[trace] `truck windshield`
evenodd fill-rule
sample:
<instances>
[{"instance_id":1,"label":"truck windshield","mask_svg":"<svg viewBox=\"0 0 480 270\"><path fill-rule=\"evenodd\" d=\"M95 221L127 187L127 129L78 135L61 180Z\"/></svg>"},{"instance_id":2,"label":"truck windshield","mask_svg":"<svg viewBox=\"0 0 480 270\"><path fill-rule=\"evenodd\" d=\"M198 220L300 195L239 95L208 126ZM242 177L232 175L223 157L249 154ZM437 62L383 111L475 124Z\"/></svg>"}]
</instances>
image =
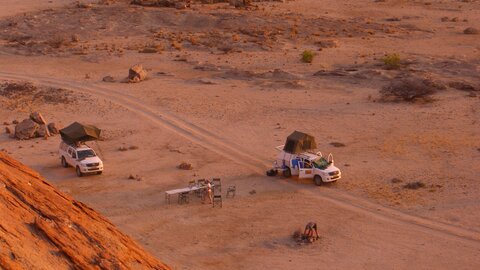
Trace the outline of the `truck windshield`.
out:
<instances>
[{"instance_id":1,"label":"truck windshield","mask_svg":"<svg viewBox=\"0 0 480 270\"><path fill-rule=\"evenodd\" d=\"M82 151L77 151L78 155L78 159L81 160L82 160L89 157L94 157L96 156L94 151L92 150L80 150Z\"/></svg>"},{"instance_id":2,"label":"truck windshield","mask_svg":"<svg viewBox=\"0 0 480 270\"><path fill-rule=\"evenodd\" d=\"M314 167L322 170L326 169L329 165L328 161L324 158L322 157L318 159L313 161L313 163Z\"/></svg>"}]
</instances>

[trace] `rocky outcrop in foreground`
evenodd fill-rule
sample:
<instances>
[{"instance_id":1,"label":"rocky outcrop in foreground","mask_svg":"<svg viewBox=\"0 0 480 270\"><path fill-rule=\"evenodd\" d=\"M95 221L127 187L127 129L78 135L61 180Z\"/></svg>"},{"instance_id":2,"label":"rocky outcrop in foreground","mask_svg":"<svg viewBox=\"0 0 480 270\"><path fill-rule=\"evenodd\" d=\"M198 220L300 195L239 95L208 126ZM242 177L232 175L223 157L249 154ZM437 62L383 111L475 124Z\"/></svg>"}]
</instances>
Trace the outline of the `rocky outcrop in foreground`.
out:
<instances>
[{"instance_id":1,"label":"rocky outcrop in foreground","mask_svg":"<svg viewBox=\"0 0 480 270\"><path fill-rule=\"evenodd\" d=\"M129 237L122 233L106 219L92 209L57 190L43 179L39 174L11 158L0 151L0 269L151 269L169 269L169 267L160 262L145 251Z\"/></svg>"}]
</instances>

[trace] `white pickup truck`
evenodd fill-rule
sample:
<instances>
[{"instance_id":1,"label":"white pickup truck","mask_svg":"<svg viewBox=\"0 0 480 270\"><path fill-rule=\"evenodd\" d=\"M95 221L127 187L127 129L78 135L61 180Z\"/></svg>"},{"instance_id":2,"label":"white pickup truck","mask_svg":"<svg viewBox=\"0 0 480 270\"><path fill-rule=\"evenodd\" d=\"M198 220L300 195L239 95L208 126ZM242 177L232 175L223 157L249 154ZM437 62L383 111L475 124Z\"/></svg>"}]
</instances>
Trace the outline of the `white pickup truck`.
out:
<instances>
[{"instance_id":1,"label":"white pickup truck","mask_svg":"<svg viewBox=\"0 0 480 270\"><path fill-rule=\"evenodd\" d=\"M76 170L77 177L81 177L85 174L94 173L98 174L102 174L103 170L103 164L102 160L98 157L93 149L84 144L77 146L66 143L62 141L59 149L59 153L61 160L61 165L66 168L70 166L74 167Z\"/></svg>"},{"instance_id":2,"label":"white pickup truck","mask_svg":"<svg viewBox=\"0 0 480 270\"><path fill-rule=\"evenodd\" d=\"M329 182L333 182L341 178L341 172L336 166L335 168L332 154L330 154L326 160L322 155L321 152L311 153L313 152L305 152L297 154L288 153L283 150L284 145L275 148L280 151L274 164L274 172L282 171L284 176L287 177L294 175L304 179L312 179L316 185L321 185Z\"/></svg>"}]
</instances>

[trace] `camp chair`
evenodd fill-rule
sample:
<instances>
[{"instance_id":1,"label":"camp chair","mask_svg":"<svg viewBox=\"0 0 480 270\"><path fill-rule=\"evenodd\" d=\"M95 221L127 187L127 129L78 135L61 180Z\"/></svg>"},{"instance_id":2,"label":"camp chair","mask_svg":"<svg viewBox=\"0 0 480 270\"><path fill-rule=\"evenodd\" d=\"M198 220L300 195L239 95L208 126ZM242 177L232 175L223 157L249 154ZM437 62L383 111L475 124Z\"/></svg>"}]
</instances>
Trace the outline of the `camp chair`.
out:
<instances>
[{"instance_id":1,"label":"camp chair","mask_svg":"<svg viewBox=\"0 0 480 270\"><path fill-rule=\"evenodd\" d=\"M189 202L189 193L187 192L183 192L178 195L178 204L190 203Z\"/></svg>"},{"instance_id":2,"label":"camp chair","mask_svg":"<svg viewBox=\"0 0 480 270\"><path fill-rule=\"evenodd\" d=\"M235 197L236 190L236 186L234 184L233 186L229 186L227 189L226 199L227 198L230 196L233 198Z\"/></svg>"},{"instance_id":3,"label":"camp chair","mask_svg":"<svg viewBox=\"0 0 480 270\"><path fill-rule=\"evenodd\" d=\"M205 185L206 183L205 179L198 179L197 181L197 185L200 187ZM203 198L203 190L201 189L197 190L196 189L195 194L196 194L198 198Z\"/></svg>"},{"instance_id":4,"label":"camp chair","mask_svg":"<svg viewBox=\"0 0 480 270\"><path fill-rule=\"evenodd\" d=\"M212 180L213 186L214 184L213 189L213 193L216 194L217 192L221 194L221 182L220 178L213 178Z\"/></svg>"},{"instance_id":5,"label":"camp chair","mask_svg":"<svg viewBox=\"0 0 480 270\"><path fill-rule=\"evenodd\" d=\"M222 207L222 196L220 195L214 195L213 198L213 202L212 206L213 208L217 205L219 205L221 209Z\"/></svg>"}]
</instances>

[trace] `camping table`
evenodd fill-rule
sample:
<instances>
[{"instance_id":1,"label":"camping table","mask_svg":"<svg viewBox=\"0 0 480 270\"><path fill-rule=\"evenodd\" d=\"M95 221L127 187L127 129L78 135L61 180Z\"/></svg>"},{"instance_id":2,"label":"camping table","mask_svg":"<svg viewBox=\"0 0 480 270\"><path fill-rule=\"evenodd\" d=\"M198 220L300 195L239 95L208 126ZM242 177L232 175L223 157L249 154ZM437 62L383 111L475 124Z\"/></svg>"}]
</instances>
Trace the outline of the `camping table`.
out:
<instances>
[{"instance_id":1,"label":"camping table","mask_svg":"<svg viewBox=\"0 0 480 270\"><path fill-rule=\"evenodd\" d=\"M174 195L177 194L190 192L207 188L207 185L201 185L203 186L196 185L194 185L190 187L176 189L172 190L169 190L165 192L165 200L169 205L170 203L170 195ZM214 186L212 182L212 184L211 183L213 189Z\"/></svg>"}]
</instances>

